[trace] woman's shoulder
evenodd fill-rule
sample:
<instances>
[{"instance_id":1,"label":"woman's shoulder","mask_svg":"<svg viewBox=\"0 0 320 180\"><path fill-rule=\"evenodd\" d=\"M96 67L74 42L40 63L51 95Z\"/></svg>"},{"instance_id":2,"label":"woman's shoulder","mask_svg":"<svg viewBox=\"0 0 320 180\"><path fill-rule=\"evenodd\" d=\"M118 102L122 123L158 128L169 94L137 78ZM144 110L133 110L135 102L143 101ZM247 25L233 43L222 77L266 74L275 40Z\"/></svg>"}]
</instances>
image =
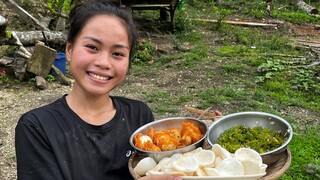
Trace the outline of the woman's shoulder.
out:
<instances>
[{"instance_id":1,"label":"woman's shoulder","mask_svg":"<svg viewBox=\"0 0 320 180\"><path fill-rule=\"evenodd\" d=\"M112 99L117 102L121 104L122 105L132 106L136 106L140 107L140 106L144 107L148 105L142 101L138 100L125 97L117 96L111 96Z\"/></svg>"},{"instance_id":2,"label":"woman's shoulder","mask_svg":"<svg viewBox=\"0 0 320 180\"><path fill-rule=\"evenodd\" d=\"M62 97L56 100L55 101L45 105L32 109L26 112L20 117L20 121L28 121L37 120L47 119L47 117L51 116L56 113L54 112L59 112L59 109L63 108L63 107L65 103L65 96Z\"/></svg>"},{"instance_id":3,"label":"woman's shoulder","mask_svg":"<svg viewBox=\"0 0 320 180\"><path fill-rule=\"evenodd\" d=\"M133 122L137 125L140 126L141 126L145 124L154 120L154 117L150 107L145 103L142 101L128 98L124 97L115 96L111 96L116 107L122 115L126 114L126 116L130 119L135 119L135 121L130 121Z\"/></svg>"}]
</instances>

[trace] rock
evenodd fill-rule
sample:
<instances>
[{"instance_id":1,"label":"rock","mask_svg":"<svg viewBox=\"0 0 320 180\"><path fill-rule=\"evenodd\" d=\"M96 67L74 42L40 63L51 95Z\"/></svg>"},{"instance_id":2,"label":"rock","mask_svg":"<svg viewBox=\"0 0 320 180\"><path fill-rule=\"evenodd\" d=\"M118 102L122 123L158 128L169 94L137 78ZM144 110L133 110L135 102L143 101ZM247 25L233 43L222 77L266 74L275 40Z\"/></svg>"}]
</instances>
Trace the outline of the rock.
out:
<instances>
[{"instance_id":1,"label":"rock","mask_svg":"<svg viewBox=\"0 0 320 180\"><path fill-rule=\"evenodd\" d=\"M42 90L44 90L48 88L47 81L41 76L37 76L35 77L37 89L38 88Z\"/></svg>"}]
</instances>

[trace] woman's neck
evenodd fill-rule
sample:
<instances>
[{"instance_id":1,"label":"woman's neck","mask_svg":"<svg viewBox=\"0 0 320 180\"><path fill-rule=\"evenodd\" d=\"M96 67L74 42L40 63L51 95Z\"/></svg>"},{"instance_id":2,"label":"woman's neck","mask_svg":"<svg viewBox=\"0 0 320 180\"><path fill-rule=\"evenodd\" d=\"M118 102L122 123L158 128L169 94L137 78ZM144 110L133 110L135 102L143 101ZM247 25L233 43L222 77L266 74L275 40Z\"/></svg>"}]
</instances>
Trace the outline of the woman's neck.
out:
<instances>
[{"instance_id":1,"label":"woman's neck","mask_svg":"<svg viewBox=\"0 0 320 180\"><path fill-rule=\"evenodd\" d=\"M97 96L90 95L76 91L73 89L70 93L66 98L69 106L73 111L85 121L90 124L96 125L100 125L104 124L112 119L112 118L115 114L115 108L111 99L108 94Z\"/></svg>"}]
</instances>

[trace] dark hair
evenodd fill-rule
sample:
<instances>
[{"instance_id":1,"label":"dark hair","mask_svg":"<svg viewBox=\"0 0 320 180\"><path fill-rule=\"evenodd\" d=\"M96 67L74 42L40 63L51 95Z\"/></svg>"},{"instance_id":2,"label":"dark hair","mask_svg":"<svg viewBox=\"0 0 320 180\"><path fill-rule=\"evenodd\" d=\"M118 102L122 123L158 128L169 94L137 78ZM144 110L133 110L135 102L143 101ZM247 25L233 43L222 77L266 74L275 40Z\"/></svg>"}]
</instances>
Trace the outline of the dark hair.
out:
<instances>
[{"instance_id":1,"label":"dark hair","mask_svg":"<svg viewBox=\"0 0 320 180\"><path fill-rule=\"evenodd\" d=\"M69 31L67 37L67 42L73 44L81 31L89 19L97 15L105 15L116 16L121 20L123 25L126 29L128 34L130 46L130 59L133 59L134 52L134 48L137 42L137 35L135 27L131 14L126 10L120 7L115 3L111 1L96 1L92 0L94 1L89 1L84 3L78 4L70 11L69 18L70 26Z\"/></svg>"}]
</instances>

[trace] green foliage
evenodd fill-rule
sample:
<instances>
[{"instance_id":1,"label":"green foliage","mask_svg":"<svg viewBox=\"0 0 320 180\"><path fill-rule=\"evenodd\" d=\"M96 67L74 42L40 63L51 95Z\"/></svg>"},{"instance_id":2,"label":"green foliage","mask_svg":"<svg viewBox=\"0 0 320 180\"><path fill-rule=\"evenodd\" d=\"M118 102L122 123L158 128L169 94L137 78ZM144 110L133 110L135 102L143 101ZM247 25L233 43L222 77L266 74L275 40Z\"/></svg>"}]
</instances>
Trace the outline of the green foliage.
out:
<instances>
[{"instance_id":1,"label":"green foliage","mask_svg":"<svg viewBox=\"0 0 320 180\"><path fill-rule=\"evenodd\" d=\"M309 49L296 48L291 39L294 34L290 33L286 25L275 28L247 27L223 23L224 20L247 19L254 21L255 19L282 20L300 24L319 24L319 17L310 15L292 6L289 1L274 1L274 9L269 16L265 11L266 4L260 0L249 1L245 0L231 1L219 1L221 2L193 0L195 1L184 1L183 8L176 10L176 30L172 35L174 46L174 54L155 54L150 58L156 61L150 65L150 60L136 64L140 68L135 68L136 74L147 73L152 76L153 68L165 68L169 71L186 71L197 78L197 84L185 82L189 86L182 92L176 93L174 89L168 93L159 85L157 91L145 95L147 102L151 104L156 113L165 116L176 114L182 105L191 103L201 109L205 109L210 106L225 107L227 113L243 111L261 111L279 114L289 121L294 129L295 135L289 146L293 156L292 164L281 180L308 179L317 179L319 163L319 146L314 144L319 138L319 118L315 118L320 112L319 81L315 78L319 77L319 65L309 66L315 59L314 53ZM218 20L218 23L194 21L195 18ZM298 115L307 111L311 116L307 116L302 119ZM318 8L320 2L315 2Z\"/></svg>"},{"instance_id":2,"label":"green foliage","mask_svg":"<svg viewBox=\"0 0 320 180\"><path fill-rule=\"evenodd\" d=\"M275 52L282 53L286 53L290 52L290 54L293 54L295 51L292 46L288 45L290 42L289 38L280 34L277 32L271 32L274 34L270 36L271 35L264 37L266 36L261 36L256 44L256 46L260 48L262 52L275 53Z\"/></svg>"},{"instance_id":3,"label":"green foliage","mask_svg":"<svg viewBox=\"0 0 320 180\"><path fill-rule=\"evenodd\" d=\"M201 105L201 107L208 107L214 104L224 103L230 100L235 100L233 101L240 100L245 100L248 94L248 92L243 91L234 89L231 87L224 87L220 88L208 88L198 93L198 97L202 100Z\"/></svg>"},{"instance_id":4,"label":"green foliage","mask_svg":"<svg viewBox=\"0 0 320 180\"><path fill-rule=\"evenodd\" d=\"M185 1L187 0L179 0L179 2L177 6L177 9L180 10L184 10L186 7L186 2Z\"/></svg>"},{"instance_id":5,"label":"green foliage","mask_svg":"<svg viewBox=\"0 0 320 180\"><path fill-rule=\"evenodd\" d=\"M164 92L159 90L156 90L149 94L146 94L146 99L148 103L158 102L155 104L157 104L154 108L154 112L159 113L176 113L177 111L177 109L173 108L174 106L179 105L180 105L180 103L178 99L174 99L177 97L171 96L173 95L168 92Z\"/></svg>"},{"instance_id":6,"label":"green foliage","mask_svg":"<svg viewBox=\"0 0 320 180\"><path fill-rule=\"evenodd\" d=\"M50 11L56 14L60 14L62 9L62 11L68 15L70 11L73 6L71 3L70 5L71 1L72 0L49 0L47 4L48 7Z\"/></svg>"},{"instance_id":7,"label":"green foliage","mask_svg":"<svg viewBox=\"0 0 320 180\"><path fill-rule=\"evenodd\" d=\"M286 94L288 93L288 84L286 82L282 81L281 82L279 81L275 81L269 80L271 81L266 81L266 82L263 86L264 90L267 91L275 93L279 93Z\"/></svg>"},{"instance_id":8,"label":"green foliage","mask_svg":"<svg viewBox=\"0 0 320 180\"><path fill-rule=\"evenodd\" d=\"M320 94L320 86L318 82L316 81L315 72L316 71L315 69L299 68L295 74L293 78L290 82L291 82L293 86L295 86L299 89L303 91L312 92L312 91L316 93L316 94Z\"/></svg>"},{"instance_id":9,"label":"green foliage","mask_svg":"<svg viewBox=\"0 0 320 180\"><path fill-rule=\"evenodd\" d=\"M175 31L179 32L180 31L184 31L193 29L195 25L194 25L193 21L190 20L190 18L191 18L189 13L184 9L181 9L177 11L175 17Z\"/></svg>"},{"instance_id":10,"label":"green foliage","mask_svg":"<svg viewBox=\"0 0 320 180\"><path fill-rule=\"evenodd\" d=\"M221 65L221 70L222 68L225 72L238 73L240 72L247 67L245 64L235 63L230 62L232 63L228 63L224 65Z\"/></svg>"},{"instance_id":11,"label":"green foliage","mask_svg":"<svg viewBox=\"0 0 320 180\"><path fill-rule=\"evenodd\" d=\"M320 130L319 126L312 126L308 128L303 132L294 134L292 141L289 145L291 151L292 157L292 163L289 169L286 173L281 179L284 180L305 179L308 177L307 179L319 179L319 171L311 173L308 172L308 165L313 164L319 166L320 164L320 155L319 151L320 147L320 143L318 143L320 135Z\"/></svg>"},{"instance_id":12,"label":"green foliage","mask_svg":"<svg viewBox=\"0 0 320 180\"><path fill-rule=\"evenodd\" d=\"M297 24L305 24L312 23L319 24L320 22L320 18L319 18L312 16L311 16L305 12L291 12L293 11L288 12L278 11L274 11L271 15L276 18L282 19L282 20Z\"/></svg>"},{"instance_id":13,"label":"green foliage","mask_svg":"<svg viewBox=\"0 0 320 180\"><path fill-rule=\"evenodd\" d=\"M255 150L259 153L263 153L274 150L275 149L281 146L286 140L286 138L284 132L280 133L274 130L269 129L261 126L251 127L247 127L242 125L238 125L236 126L231 128L227 130L219 137L217 141L222 147L226 148L229 152L233 153L238 149L244 147L251 148Z\"/></svg>"},{"instance_id":14,"label":"green foliage","mask_svg":"<svg viewBox=\"0 0 320 180\"><path fill-rule=\"evenodd\" d=\"M151 62L154 55L156 55L156 48L154 44L149 40L144 40L139 42L136 48L136 52L134 56L135 62Z\"/></svg>"},{"instance_id":15,"label":"green foliage","mask_svg":"<svg viewBox=\"0 0 320 180\"><path fill-rule=\"evenodd\" d=\"M18 4L25 9L28 10L28 9L32 9L33 8L33 4L35 4L30 0L24 0L20 2L22 3Z\"/></svg>"},{"instance_id":16,"label":"green foliage","mask_svg":"<svg viewBox=\"0 0 320 180\"><path fill-rule=\"evenodd\" d=\"M226 20L227 17L231 14L232 14L232 11L227 9L221 9L217 10L217 8L213 8L215 12L216 11L218 12L217 15L218 19L217 17L217 22L218 23L214 24L213 28L216 30L222 30L225 26L224 27L224 22L222 21Z\"/></svg>"},{"instance_id":17,"label":"green foliage","mask_svg":"<svg viewBox=\"0 0 320 180\"><path fill-rule=\"evenodd\" d=\"M223 46L217 49L217 56L230 57L236 57L247 54L250 50L250 49L244 46L240 45L234 45L232 46Z\"/></svg>"},{"instance_id":18,"label":"green foliage","mask_svg":"<svg viewBox=\"0 0 320 180\"><path fill-rule=\"evenodd\" d=\"M9 54L11 54L18 50L18 47L13 45L3 45L1 46L0 47L0 57L7 56Z\"/></svg>"},{"instance_id":19,"label":"green foliage","mask_svg":"<svg viewBox=\"0 0 320 180\"><path fill-rule=\"evenodd\" d=\"M47 82L51 83L55 81L56 81L56 77L53 75L49 74L46 79L47 79Z\"/></svg>"},{"instance_id":20,"label":"green foliage","mask_svg":"<svg viewBox=\"0 0 320 180\"><path fill-rule=\"evenodd\" d=\"M5 70L1 70L0 73L0 83L2 84L6 84L10 83L10 79Z\"/></svg>"},{"instance_id":21,"label":"green foliage","mask_svg":"<svg viewBox=\"0 0 320 180\"><path fill-rule=\"evenodd\" d=\"M178 56L177 58L182 59L182 61L181 65L185 67L193 68L195 63L197 63L200 61L204 61L208 59L210 49L208 47L205 42L203 38L203 35L198 32L194 31L190 32L182 33L176 33L173 37L175 40L175 48L179 50L185 51L186 52Z\"/></svg>"},{"instance_id":22,"label":"green foliage","mask_svg":"<svg viewBox=\"0 0 320 180\"><path fill-rule=\"evenodd\" d=\"M12 31L6 31L6 38L9 38L9 40L12 36Z\"/></svg>"},{"instance_id":23,"label":"green foliage","mask_svg":"<svg viewBox=\"0 0 320 180\"><path fill-rule=\"evenodd\" d=\"M28 81L29 84L34 84L36 81L35 77L31 77L33 78L29 78Z\"/></svg>"},{"instance_id":24,"label":"green foliage","mask_svg":"<svg viewBox=\"0 0 320 180\"><path fill-rule=\"evenodd\" d=\"M319 94L320 90L320 86L317 82L315 75L316 73L316 69L314 68L308 68L304 66L297 68L288 65L289 60L283 59L270 58L266 58L265 62L258 66L258 70L260 73L260 75L256 77L255 83L260 83L265 82L269 80L274 80L284 78L284 76L288 76L286 78L288 82L287 86L294 87L294 88L305 92Z\"/></svg>"},{"instance_id":25,"label":"green foliage","mask_svg":"<svg viewBox=\"0 0 320 180\"><path fill-rule=\"evenodd\" d=\"M233 13L231 14L233 14L237 13L238 14L244 18L254 18L261 19L267 17L267 15L265 11L266 7L266 4L260 1L250 1L242 0L239 0L235 1L221 1L217 4L216 5L217 9L219 10L223 8L227 9L228 11L232 11ZM242 13L238 13L239 12L240 12Z\"/></svg>"},{"instance_id":26,"label":"green foliage","mask_svg":"<svg viewBox=\"0 0 320 180\"><path fill-rule=\"evenodd\" d=\"M16 79L12 77L8 74L6 70L2 69L0 71L0 85L2 84L6 85L10 85L16 83L20 82Z\"/></svg>"},{"instance_id":27,"label":"green foliage","mask_svg":"<svg viewBox=\"0 0 320 180\"><path fill-rule=\"evenodd\" d=\"M263 74L262 76L258 76L256 77L256 81L257 83L267 81L265 80L269 80L273 78L277 75L277 73L282 71L286 68L282 63L281 59L267 59L265 63L261 64L258 68L259 69L257 70Z\"/></svg>"}]
</instances>

